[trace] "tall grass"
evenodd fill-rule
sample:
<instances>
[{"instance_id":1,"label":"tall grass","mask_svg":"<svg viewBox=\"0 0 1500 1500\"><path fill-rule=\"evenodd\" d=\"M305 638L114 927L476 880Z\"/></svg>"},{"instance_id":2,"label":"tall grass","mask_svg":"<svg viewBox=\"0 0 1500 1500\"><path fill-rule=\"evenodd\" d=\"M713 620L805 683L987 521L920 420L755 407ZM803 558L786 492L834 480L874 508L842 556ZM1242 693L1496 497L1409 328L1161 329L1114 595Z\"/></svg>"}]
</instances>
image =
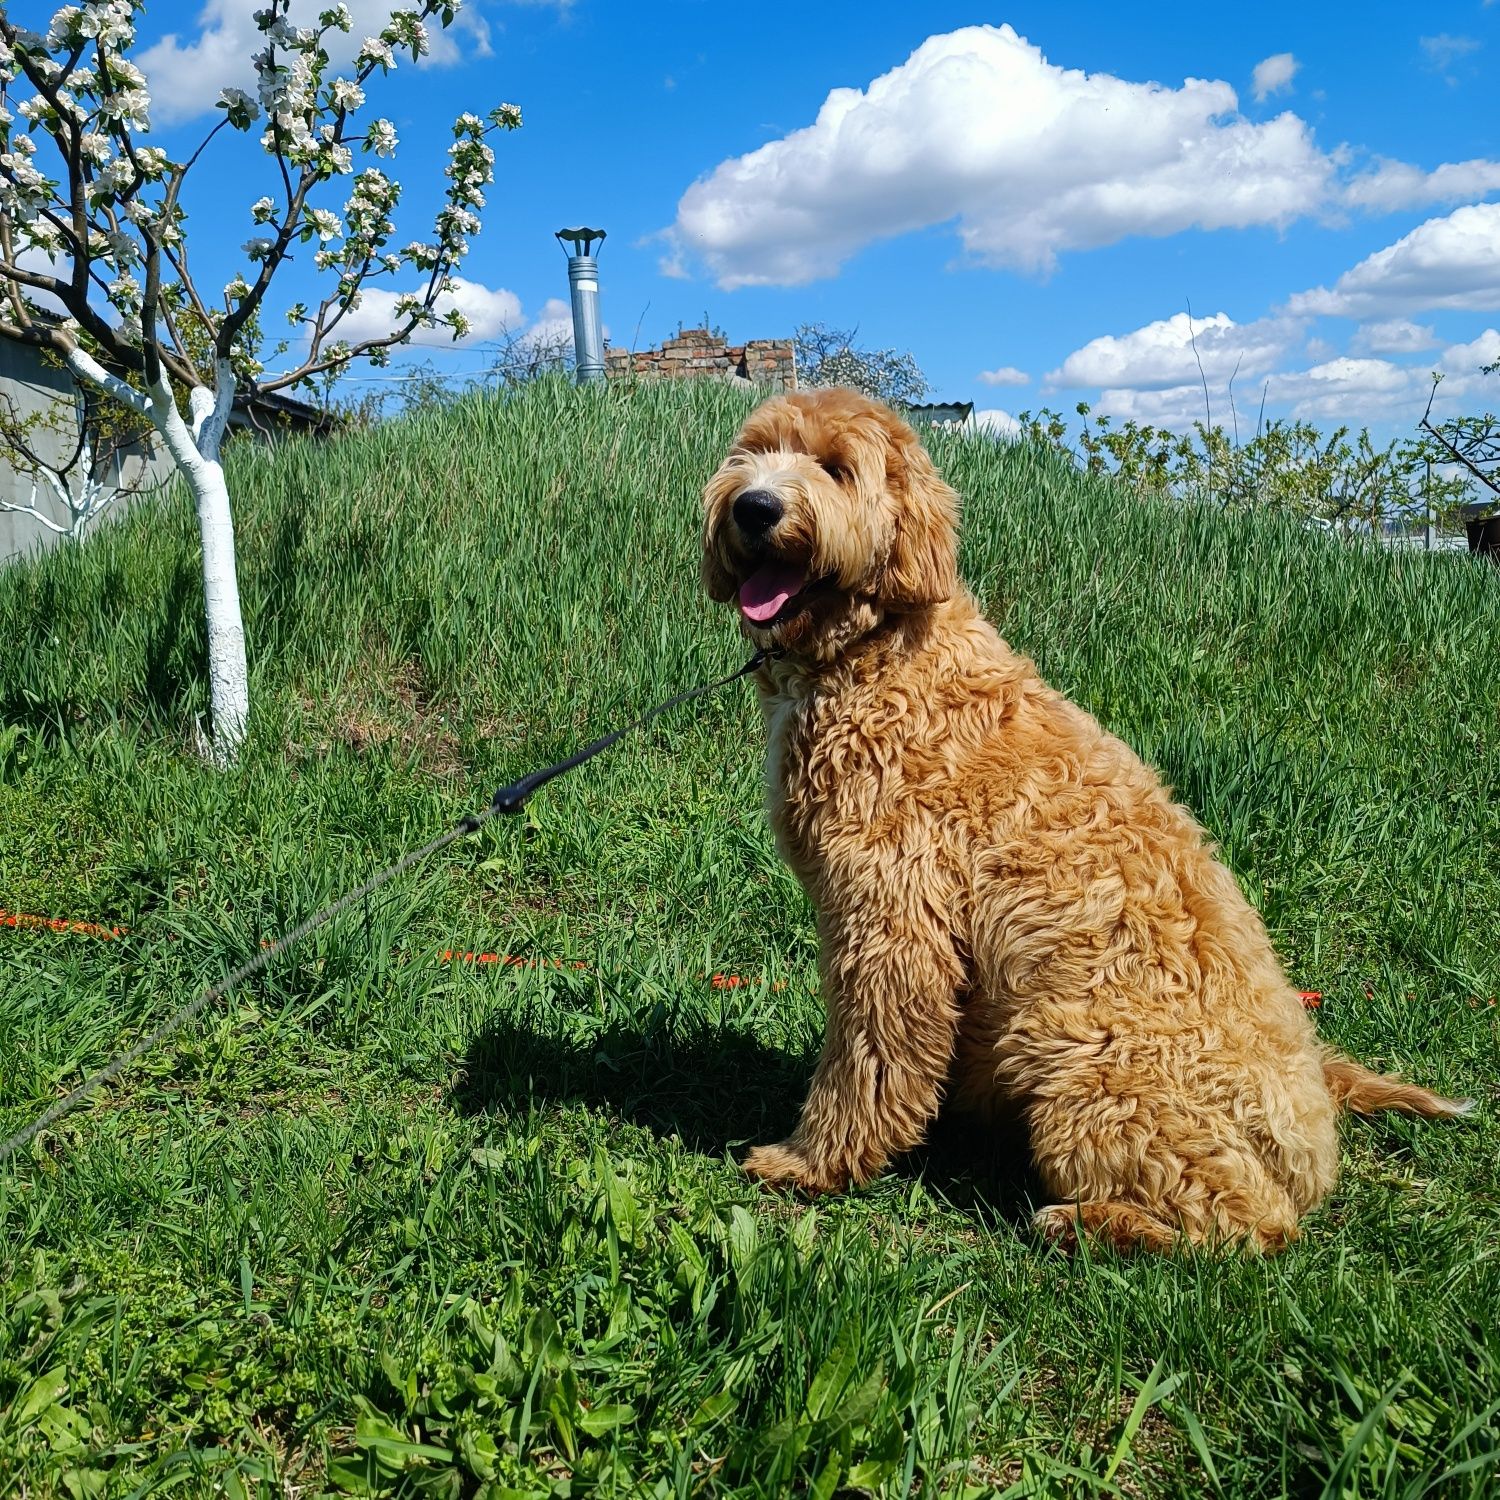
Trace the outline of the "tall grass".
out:
<instances>
[{"instance_id":1,"label":"tall grass","mask_svg":"<svg viewBox=\"0 0 1500 1500\"><path fill-rule=\"evenodd\" d=\"M1018 1148L946 1135L865 1191L806 1212L746 1185L728 1155L790 1124L820 1035L810 911L772 849L759 804L762 736L749 692L737 687L671 717L331 927L0 1175L0 1494L250 1491L266 1483L398 1493L832 1493L836 1490L1201 1494L1487 1494L1497 1447L1497 1134L1488 1105L1472 1125L1349 1124L1344 1185L1292 1252L1274 1261L1061 1259L1028 1237ZM748 405L715 385L580 392L548 382L363 433L231 457L254 710L240 766L217 774L189 753L205 672L194 529L185 496L132 512L84 546L0 571L0 907L128 927L119 941L0 927L0 1132L7 1132L233 961L515 776L679 688L737 665L745 647L696 586L697 493ZM1161 767L1221 843L1299 983L1325 992L1319 1025L1342 1046L1448 1091L1494 1098L1500 893L1500 575L1467 559L1355 548L1276 519L1138 501L1034 449L935 435L937 460L965 496L964 574L1012 643Z\"/></svg>"}]
</instances>

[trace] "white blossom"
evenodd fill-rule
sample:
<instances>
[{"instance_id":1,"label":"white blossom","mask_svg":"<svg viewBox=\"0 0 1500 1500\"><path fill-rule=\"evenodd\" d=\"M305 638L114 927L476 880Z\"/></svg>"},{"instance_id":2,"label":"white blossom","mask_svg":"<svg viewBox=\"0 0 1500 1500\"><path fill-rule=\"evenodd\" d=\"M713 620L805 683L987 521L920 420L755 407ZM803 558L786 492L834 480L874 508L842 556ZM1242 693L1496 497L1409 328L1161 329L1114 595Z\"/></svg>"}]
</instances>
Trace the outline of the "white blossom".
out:
<instances>
[{"instance_id":1,"label":"white blossom","mask_svg":"<svg viewBox=\"0 0 1500 1500\"><path fill-rule=\"evenodd\" d=\"M382 40L411 51L414 57L420 57L428 52L429 46L426 28L417 11L395 11L391 17L390 23L381 33Z\"/></svg>"},{"instance_id":2,"label":"white blossom","mask_svg":"<svg viewBox=\"0 0 1500 1500\"><path fill-rule=\"evenodd\" d=\"M36 219L50 201L51 184L23 153L7 152L0 154L0 209L23 224L29 224Z\"/></svg>"},{"instance_id":3,"label":"white blossom","mask_svg":"<svg viewBox=\"0 0 1500 1500\"><path fill-rule=\"evenodd\" d=\"M95 39L107 50L116 51L130 44L134 39L133 6L124 0L91 0L84 7L76 23L76 34L81 37ZM55 28L62 12L52 21ZM65 12L75 7L64 7Z\"/></svg>"},{"instance_id":4,"label":"white blossom","mask_svg":"<svg viewBox=\"0 0 1500 1500\"><path fill-rule=\"evenodd\" d=\"M306 218L309 226L314 231L321 242L326 242L340 235L343 231L343 227L337 215L330 210L319 208L306 209Z\"/></svg>"},{"instance_id":5,"label":"white blossom","mask_svg":"<svg viewBox=\"0 0 1500 1500\"><path fill-rule=\"evenodd\" d=\"M262 195L251 207L252 216L255 223L262 224L271 222L275 213L275 205L271 197Z\"/></svg>"},{"instance_id":6,"label":"white blossom","mask_svg":"<svg viewBox=\"0 0 1500 1500\"><path fill-rule=\"evenodd\" d=\"M233 87L226 87L221 92L217 106L226 109L230 121L236 128L245 129L259 117L260 107L255 98L242 89Z\"/></svg>"},{"instance_id":7,"label":"white blossom","mask_svg":"<svg viewBox=\"0 0 1500 1500\"><path fill-rule=\"evenodd\" d=\"M398 138L394 125L388 120L383 118L374 122L368 131L365 141L365 151L373 151L378 157L393 157L398 143Z\"/></svg>"},{"instance_id":8,"label":"white blossom","mask_svg":"<svg viewBox=\"0 0 1500 1500\"><path fill-rule=\"evenodd\" d=\"M48 221L40 218L26 227L28 237L32 245L50 254L55 254L62 248L63 239L59 230Z\"/></svg>"},{"instance_id":9,"label":"white blossom","mask_svg":"<svg viewBox=\"0 0 1500 1500\"><path fill-rule=\"evenodd\" d=\"M105 194L118 194L130 187L135 181L135 168L127 158L118 157L107 164L97 176L94 191Z\"/></svg>"},{"instance_id":10,"label":"white blossom","mask_svg":"<svg viewBox=\"0 0 1500 1500\"><path fill-rule=\"evenodd\" d=\"M350 113L359 109L365 101L364 91L358 84L350 80L340 78L335 80L330 87L330 98L334 108Z\"/></svg>"},{"instance_id":11,"label":"white blossom","mask_svg":"<svg viewBox=\"0 0 1500 1500\"><path fill-rule=\"evenodd\" d=\"M123 270L135 264L140 258L140 248L134 237L121 231L113 230L107 232L106 237L109 247L109 258Z\"/></svg>"},{"instance_id":12,"label":"white blossom","mask_svg":"<svg viewBox=\"0 0 1500 1500\"><path fill-rule=\"evenodd\" d=\"M93 164L101 165L109 159L111 150L109 137L96 132L82 134L79 143L79 149L84 158Z\"/></svg>"},{"instance_id":13,"label":"white blossom","mask_svg":"<svg viewBox=\"0 0 1500 1500\"><path fill-rule=\"evenodd\" d=\"M379 38L366 38L362 44L356 57L356 64L362 68L370 64L377 64L386 72L390 72L396 65L393 49L389 43Z\"/></svg>"},{"instance_id":14,"label":"white blossom","mask_svg":"<svg viewBox=\"0 0 1500 1500\"><path fill-rule=\"evenodd\" d=\"M117 121L127 128L142 131L149 130L149 115L150 99L144 89L132 87L103 97L100 102L99 112L102 118Z\"/></svg>"},{"instance_id":15,"label":"white blossom","mask_svg":"<svg viewBox=\"0 0 1500 1500\"><path fill-rule=\"evenodd\" d=\"M107 285L106 291L110 302L123 311L137 311L140 305L141 289L140 285L133 276L126 272Z\"/></svg>"},{"instance_id":16,"label":"white blossom","mask_svg":"<svg viewBox=\"0 0 1500 1500\"><path fill-rule=\"evenodd\" d=\"M123 85L130 88L145 88L146 80L140 69L123 57L111 56L108 63L112 82L117 85Z\"/></svg>"},{"instance_id":17,"label":"white blossom","mask_svg":"<svg viewBox=\"0 0 1500 1500\"><path fill-rule=\"evenodd\" d=\"M78 27L78 23L82 15L81 9L75 5L66 5L57 11L52 18L45 41L49 48L56 49L73 44L82 39L82 34Z\"/></svg>"},{"instance_id":18,"label":"white blossom","mask_svg":"<svg viewBox=\"0 0 1500 1500\"><path fill-rule=\"evenodd\" d=\"M253 261L263 261L274 247L274 240L266 237L252 237L243 244L242 251Z\"/></svg>"},{"instance_id":19,"label":"white blossom","mask_svg":"<svg viewBox=\"0 0 1500 1500\"><path fill-rule=\"evenodd\" d=\"M272 41L290 50L305 50L317 41L317 33L310 29L295 27L287 16L276 16L268 23L259 27Z\"/></svg>"}]
</instances>

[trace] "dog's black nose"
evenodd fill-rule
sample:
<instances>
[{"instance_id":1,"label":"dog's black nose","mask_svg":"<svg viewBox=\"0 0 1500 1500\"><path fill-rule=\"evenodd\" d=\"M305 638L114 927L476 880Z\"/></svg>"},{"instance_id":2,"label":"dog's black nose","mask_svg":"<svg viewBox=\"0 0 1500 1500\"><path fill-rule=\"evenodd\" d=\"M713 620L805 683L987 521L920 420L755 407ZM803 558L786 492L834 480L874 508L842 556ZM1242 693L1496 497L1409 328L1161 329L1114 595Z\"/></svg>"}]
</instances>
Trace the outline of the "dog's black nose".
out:
<instances>
[{"instance_id":1,"label":"dog's black nose","mask_svg":"<svg viewBox=\"0 0 1500 1500\"><path fill-rule=\"evenodd\" d=\"M763 537L782 517L784 507L781 500L774 494L765 490L749 490L740 494L733 503L733 517L740 531L749 538Z\"/></svg>"}]
</instances>

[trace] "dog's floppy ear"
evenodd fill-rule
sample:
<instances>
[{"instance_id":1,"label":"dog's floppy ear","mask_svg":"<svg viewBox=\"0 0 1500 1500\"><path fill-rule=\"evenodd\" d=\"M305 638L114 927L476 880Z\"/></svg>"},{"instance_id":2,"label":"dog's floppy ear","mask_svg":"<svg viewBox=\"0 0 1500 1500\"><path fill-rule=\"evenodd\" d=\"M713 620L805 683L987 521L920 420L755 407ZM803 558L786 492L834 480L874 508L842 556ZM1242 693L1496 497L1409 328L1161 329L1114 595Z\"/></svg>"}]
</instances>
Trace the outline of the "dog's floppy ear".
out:
<instances>
[{"instance_id":1,"label":"dog's floppy ear","mask_svg":"<svg viewBox=\"0 0 1500 1500\"><path fill-rule=\"evenodd\" d=\"M734 581L718 562L714 552L707 544L707 535L701 558L701 578L703 586L710 599L717 603L727 603L734 595L736 590Z\"/></svg>"},{"instance_id":2,"label":"dog's floppy ear","mask_svg":"<svg viewBox=\"0 0 1500 1500\"><path fill-rule=\"evenodd\" d=\"M722 466L709 480L703 493L703 523L701 531L701 578L703 586L710 599L717 603L729 602L736 590L735 581L720 561L716 535L727 501L725 472ZM737 446L734 453L743 451Z\"/></svg>"},{"instance_id":3,"label":"dog's floppy ear","mask_svg":"<svg viewBox=\"0 0 1500 1500\"><path fill-rule=\"evenodd\" d=\"M891 609L915 609L939 604L951 598L959 587L956 566L957 495L942 479L917 437L901 423L901 429L889 432L890 453L887 466L887 483L897 508L890 552L880 578L878 597Z\"/></svg>"}]
</instances>

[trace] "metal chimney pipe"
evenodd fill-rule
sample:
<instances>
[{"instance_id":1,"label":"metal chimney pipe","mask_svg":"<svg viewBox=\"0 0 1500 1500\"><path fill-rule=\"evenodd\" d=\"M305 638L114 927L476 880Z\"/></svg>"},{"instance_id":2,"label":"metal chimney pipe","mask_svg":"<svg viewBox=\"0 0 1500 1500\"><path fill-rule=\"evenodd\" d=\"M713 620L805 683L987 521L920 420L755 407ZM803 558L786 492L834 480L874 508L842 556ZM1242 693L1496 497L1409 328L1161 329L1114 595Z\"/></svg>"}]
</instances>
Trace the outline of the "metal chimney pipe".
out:
<instances>
[{"instance_id":1,"label":"metal chimney pipe","mask_svg":"<svg viewBox=\"0 0 1500 1500\"><path fill-rule=\"evenodd\" d=\"M574 338L576 380L579 385L605 380L604 347L599 307L597 262L594 252L595 242L602 244L607 235L603 230L580 227L556 231L556 238L565 246L573 246L568 258L568 267Z\"/></svg>"}]
</instances>

